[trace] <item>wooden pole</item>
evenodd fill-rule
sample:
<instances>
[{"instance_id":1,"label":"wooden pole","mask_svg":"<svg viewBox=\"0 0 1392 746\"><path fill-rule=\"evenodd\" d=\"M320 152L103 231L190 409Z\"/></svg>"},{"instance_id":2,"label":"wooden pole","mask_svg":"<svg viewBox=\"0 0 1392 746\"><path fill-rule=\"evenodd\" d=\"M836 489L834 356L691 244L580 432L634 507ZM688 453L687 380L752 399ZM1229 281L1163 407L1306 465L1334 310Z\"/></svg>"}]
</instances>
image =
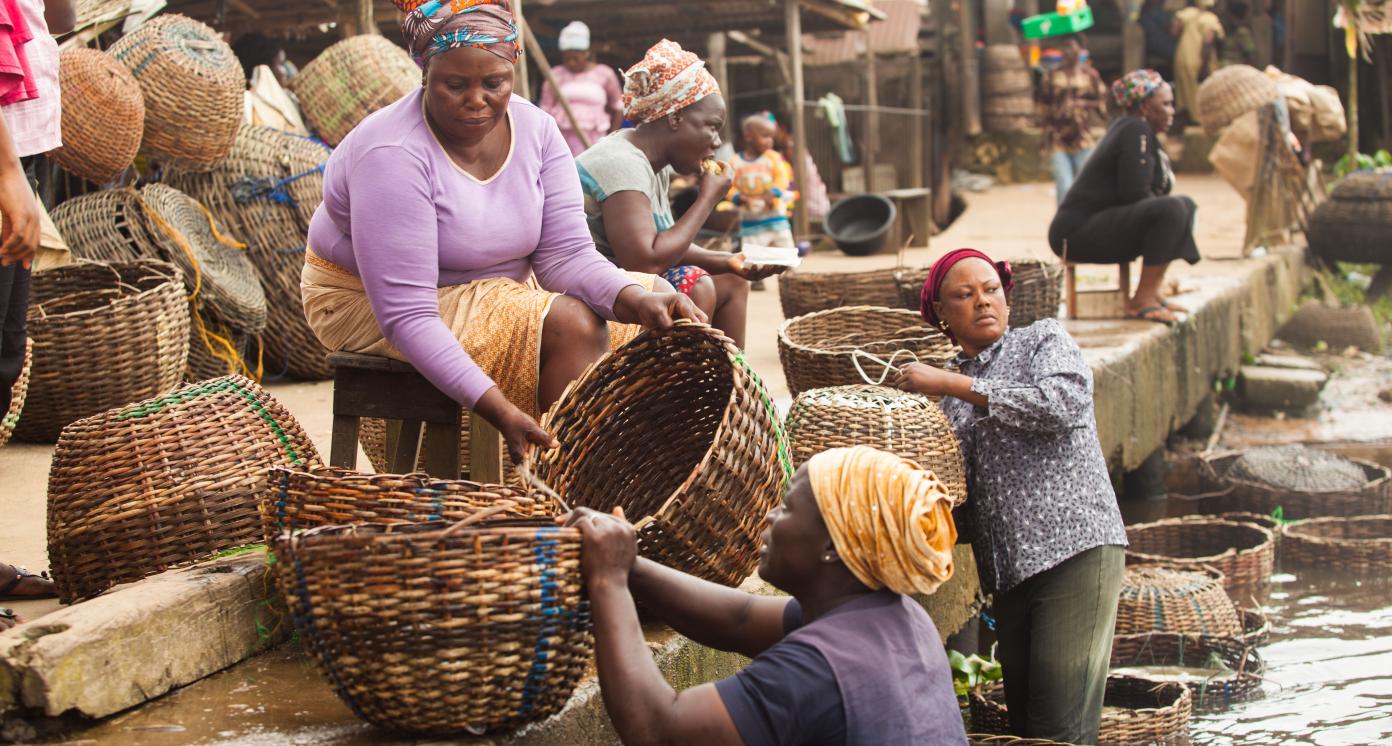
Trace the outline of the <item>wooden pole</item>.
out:
<instances>
[{"instance_id":1,"label":"wooden pole","mask_svg":"<svg viewBox=\"0 0 1392 746\"><path fill-rule=\"evenodd\" d=\"M518 26L524 39L524 43L527 49L527 54L533 58L545 81L551 88L556 99L560 103L569 123L580 139L584 148L588 149L592 144L586 131L581 127L568 102L555 79L550 66L540 45L524 20L519 20Z\"/></svg>"},{"instance_id":2,"label":"wooden pole","mask_svg":"<svg viewBox=\"0 0 1392 746\"><path fill-rule=\"evenodd\" d=\"M376 34L378 31L374 16L374 0L358 0L357 7L357 20L355 33L360 35L367 34Z\"/></svg>"},{"instance_id":3,"label":"wooden pole","mask_svg":"<svg viewBox=\"0 0 1392 746\"><path fill-rule=\"evenodd\" d=\"M966 136L973 136L982 132L980 109L980 88L975 46L976 28L974 15L975 3L958 2L959 43L961 87L962 119Z\"/></svg>"},{"instance_id":4,"label":"wooden pole","mask_svg":"<svg viewBox=\"0 0 1392 746\"><path fill-rule=\"evenodd\" d=\"M869 30L862 32L865 45L865 61L866 109L861 162L864 172L865 186L868 193L877 191L873 176L875 169L879 140L878 84L877 75L876 55Z\"/></svg>"},{"instance_id":5,"label":"wooden pole","mask_svg":"<svg viewBox=\"0 0 1392 746\"><path fill-rule=\"evenodd\" d=\"M1280 64L1283 71L1293 75L1298 75L1295 65L1295 58L1294 29L1291 25L1295 15L1295 0L1284 0L1284 8L1283 12L1284 20L1285 36L1283 40L1282 58Z\"/></svg>"},{"instance_id":6,"label":"wooden pole","mask_svg":"<svg viewBox=\"0 0 1392 746\"><path fill-rule=\"evenodd\" d=\"M985 40L988 45L1015 43L1014 33L1010 25L1009 14L1013 5L1012 0L985 0L984 8L985 22Z\"/></svg>"},{"instance_id":7,"label":"wooden pole","mask_svg":"<svg viewBox=\"0 0 1392 746\"><path fill-rule=\"evenodd\" d=\"M527 60L525 55L517 67L517 73L514 86L514 91L519 91L524 98L532 100ZM512 0L511 7L515 22L520 32L524 37L524 43L529 47L528 40L535 42L526 24L523 9L523 0ZM545 57L539 57L536 61L539 68L545 66Z\"/></svg>"},{"instance_id":8,"label":"wooden pole","mask_svg":"<svg viewBox=\"0 0 1392 746\"><path fill-rule=\"evenodd\" d=\"M910 62L910 92L909 106L920 114L913 115L912 137L910 141L908 186L912 188L920 188L924 186L924 173L931 165L925 162L924 133L932 119L922 115L925 101L923 63L921 55L916 50Z\"/></svg>"},{"instance_id":9,"label":"wooden pole","mask_svg":"<svg viewBox=\"0 0 1392 746\"><path fill-rule=\"evenodd\" d=\"M1349 69L1347 102L1348 138L1347 154L1349 158L1351 167L1356 168L1356 160L1359 153L1359 108L1358 93L1359 61L1358 36L1353 34L1354 54L1348 58ZM1354 23L1351 13L1346 14L1348 24Z\"/></svg>"},{"instance_id":10,"label":"wooden pole","mask_svg":"<svg viewBox=\"0 0 1392 746\"><path fill-rule=\"evenodd\" d=\"M789 48L793 110L792 115L795 135L799 143L793 165L798 189L807 189L808 175L806 165L806 155L810 146L804 108L803 60L802 56L800 4L797 0L785 0L785 34ZM798 199L794 207L794 224L795 236L799 237L808 235L810 228L806 199Z\"/></svg>"},{"instance_id":11,"label":"wooden pole","mask_svg":"<svg viewBox=\"0 0 1392 746\"><path fill-rule=\"evenodd\" d=\"M721 135L723 141L732 143L735 130L735 111L733 93L730 87L727 58L727 39L724 32L716 32L709 35L707 46L707 66L714 77L726 102L727 113Z\"/></svg>"}]
</instances>

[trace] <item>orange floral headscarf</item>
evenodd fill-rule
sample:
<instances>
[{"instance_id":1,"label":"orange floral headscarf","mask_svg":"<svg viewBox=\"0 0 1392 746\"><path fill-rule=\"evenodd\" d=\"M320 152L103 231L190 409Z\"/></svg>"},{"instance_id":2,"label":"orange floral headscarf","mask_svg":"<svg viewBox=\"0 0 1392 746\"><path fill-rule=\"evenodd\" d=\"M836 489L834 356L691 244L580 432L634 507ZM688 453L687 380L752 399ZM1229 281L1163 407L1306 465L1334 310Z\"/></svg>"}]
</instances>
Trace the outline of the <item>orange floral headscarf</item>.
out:
<instances>
[{"instance_id":1,"label":"orange floral headscarf","mask_svg":"<svg viewBox=\"0 0 1392 746\"><path fill-rule=\"evenodd\" d=\"M693 53L684 50L676 43L664 38L648 50L642 61L625 71L625 82L623 94L624 116L637 124L652 122L679 111L712 94L720 93L719 87L713 76L705 69L705 64Z\"/></svg>"}]
</instances>

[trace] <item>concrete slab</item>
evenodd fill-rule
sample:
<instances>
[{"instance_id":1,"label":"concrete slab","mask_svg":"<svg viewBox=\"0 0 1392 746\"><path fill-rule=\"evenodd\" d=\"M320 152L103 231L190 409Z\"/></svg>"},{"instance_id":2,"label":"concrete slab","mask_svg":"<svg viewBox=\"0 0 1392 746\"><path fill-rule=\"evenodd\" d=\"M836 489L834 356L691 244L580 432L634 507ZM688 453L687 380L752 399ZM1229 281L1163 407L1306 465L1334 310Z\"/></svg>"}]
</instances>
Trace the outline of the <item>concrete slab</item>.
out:
<instances>
[{"instance_id":1,"label":"concrete slab","mask_svg":"<svg viewBox=\"0 0 1392 746\"><path fill-rule=\"evenodd\" d=\"M1291 369L1324 372L1324 368L1319 361L1313 359L1295 355L1281 354L1262 354L1255 357L1255 365L1265 367Z\"/></svg>"},{"instance_id":2,"label":"concrete slab","mask_svg":"<svg viewBox=\"0 0 1392 746\"><path fill-rule=\"evenodd\" d=\"M1318 400L1321 391L1329 379L1329 375L1321 370L1313 370L1257 366L1243 366L1240 371L1239 388L1245 408L1252 410L1265 411L1281 410L1286 411L1301 411L1311 406Z\"/></svg>"}]
</instances>

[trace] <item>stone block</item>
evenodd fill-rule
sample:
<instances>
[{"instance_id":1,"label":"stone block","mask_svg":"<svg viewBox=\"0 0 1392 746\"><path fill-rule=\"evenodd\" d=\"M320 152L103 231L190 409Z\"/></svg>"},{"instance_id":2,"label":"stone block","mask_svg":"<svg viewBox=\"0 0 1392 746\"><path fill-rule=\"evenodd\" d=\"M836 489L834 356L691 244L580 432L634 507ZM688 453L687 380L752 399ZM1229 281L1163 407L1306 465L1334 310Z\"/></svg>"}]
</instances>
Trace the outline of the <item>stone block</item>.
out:
<instances>
[{"instance_id":1,"label":"stone block","mask_svg":"<svg viewBox=\"0 0 1392 746\"><path fill-rule=\"evenodd\" d=\"M1274 410L1301 411L1317 402L1322 389L1329 379L1324 371L1254 366L1242 366L1240 373L1240 387L1242 399L1246 408L1265 411Z\"/></svg>"},{"instance_id":2,"label":"stone block","mask_svg":"<svg viewBox=\"0 0 1392 746\"><path fill-rule=\"evenodd\" d=\"M1265 367L1325 372L1323 366L1316 360L1295 355L1271 354L1264 354L1256 357L1255 362L1257 366Z\"/></svg>"}]
</instances>

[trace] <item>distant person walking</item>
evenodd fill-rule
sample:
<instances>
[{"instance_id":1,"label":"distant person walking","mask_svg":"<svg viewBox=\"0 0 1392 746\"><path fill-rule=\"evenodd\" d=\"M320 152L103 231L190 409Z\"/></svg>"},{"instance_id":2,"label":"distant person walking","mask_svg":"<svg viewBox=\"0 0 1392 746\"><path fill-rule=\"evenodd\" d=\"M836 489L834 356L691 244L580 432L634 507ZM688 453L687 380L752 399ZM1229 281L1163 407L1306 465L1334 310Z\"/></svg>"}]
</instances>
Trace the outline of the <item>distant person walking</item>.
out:
<instances>
[{"instance_id":1,"label":"distant person walking","mask_svg":"<svg viewBox=\"0 0 1392 746\"><path fill-rule=\"evenodd\" d=\"M1174 15L1173 28L1178 40L1174 58L1175 94L1176 110L1183 125L1193 121L1197 114L1197 95L1199 84L1217 65L1217 43L1225 34L1221 21L1212 10L1217 0L1188 0L1189 4Z\"/></svg>"},{"instance_id":2,"label":"distant person walking","mask_svg":"<svg viewBox=\"0 0 1392 746\"><path fill-rule=\"evenodd\" d=\"M590 49L590 30L584 23L576 21L563 28L558 39L563 63L552 68L552 74L560 89L558 94L547 82L542 88L540 107L556 120L573 155L583 153L587 146L566 114L560 99L564 97L580 127L592 145L611 131L619 129L622 124L622 92L618 75L611 67L594 62Z\"/></svg>"},{"instance_id":3,"label":"distant person walking","mask_svg":"<svg viewBox=\"0 0 1392 746\"><path fill-rule=\"evenodd\" d=\"M1048 156L1055 181L1057 202L1061 203L1097 142L1097 135L1094 130L1105 121L1107 87L1090 62L1081 59L1086 40L1079 34L1071 34L1059 40L1063 63L1044 75L1038 96L1044 126L1041 145L1044 153Z\"/></svg>"}]
</instances>

